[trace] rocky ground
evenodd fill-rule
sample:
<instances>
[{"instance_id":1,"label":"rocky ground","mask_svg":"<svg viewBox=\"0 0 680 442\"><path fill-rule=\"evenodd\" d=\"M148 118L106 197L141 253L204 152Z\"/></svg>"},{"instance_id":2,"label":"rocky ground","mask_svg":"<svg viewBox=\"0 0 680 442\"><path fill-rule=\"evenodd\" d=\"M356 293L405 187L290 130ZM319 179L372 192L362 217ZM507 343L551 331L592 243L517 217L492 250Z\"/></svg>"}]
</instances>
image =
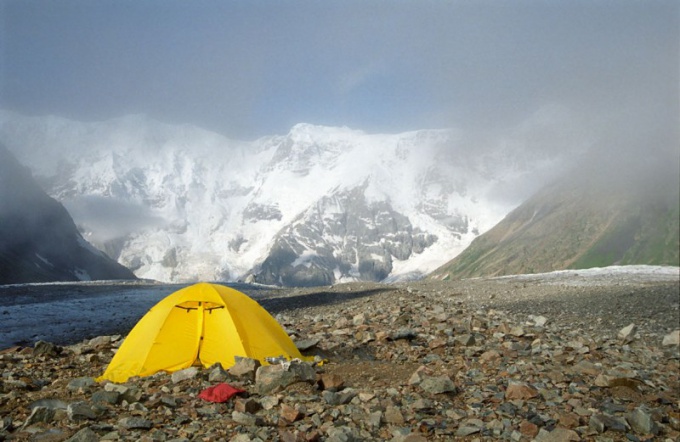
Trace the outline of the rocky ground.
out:
<instances>
[{"instance_id":1,"label":"rocky ground","mask_svg":"<svg viewBox=\"0 0 680 442\"><path fill-rule=\"evenodd\" d=\"M637 280L621 277L586 283L575 278L549 281L533 278L508 278L491 280L431 281L385 285L357 283L317 289L275 290L263 305L276 316L306 354L327 360L322 366L295 362L258 368L254 361L243 360L229 370L192 368L179 372L134 379L123 385L96 382L120 342L121 336L103 336L65 347L40 342L30 349L17 347L0 351L0 440L70 441L361 441L528 440L551 441L592 440L680 440L680 289L678 281ZM197 396L203 389L225 382L246 391L223 403L207 402Z\"/></svg>"}]
</instances>

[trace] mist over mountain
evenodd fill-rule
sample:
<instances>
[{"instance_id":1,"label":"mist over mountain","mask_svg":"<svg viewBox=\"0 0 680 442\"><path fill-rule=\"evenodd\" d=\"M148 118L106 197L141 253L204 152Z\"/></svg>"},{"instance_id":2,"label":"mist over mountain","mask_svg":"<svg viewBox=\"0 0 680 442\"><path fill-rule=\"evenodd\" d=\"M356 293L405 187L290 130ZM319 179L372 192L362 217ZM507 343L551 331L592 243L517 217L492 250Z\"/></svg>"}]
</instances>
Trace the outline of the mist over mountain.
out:
<instances>
[{"instance_id":1,"label":"mist over mountain","mask_svg":"<svg viewBox=\"0 0 680 442\"><path fill-rule=\"evenodd\" d=\"M472 148L470 140L455 130L427 130L393 134L371 134L349 129L297 124L288 133L247 142L232 140L194 126L163 124L140 115L93 123L76 122L56 117L26 117L6 111L0 113L0 139L32 170L49 194L67 206L85 237L140 277L164 281L229 280L245 279L284 285L316 285L352 280L392 280L421 277L465 249L475 237L493 227L536 183L564 160L559 150L539 152L513 148L509 143Z\"/></svg>"},{"instance_id":2,"label":"mist over mountain","mask_svg":"<svg viewBox=\"0 0 680 442\"><path fill-rule=\"evenodd\" d=\"M109 258L86 242L79 233L72 219L61 204L47 195L33 179L29 170L20 164L4 146L0 143L0 284L8 284L33 282L127 279L136 279L130 271Z\"/></svg>"},{"instance_id":3,"label":"mist over mountain","mask_svg":"<svg viewBox=\"0 0 680 442\"><path fill-rule=\"evenodd\" d=\"M538 192L511 212L492 229L475 239L466 250L432 273L431 278L448 279L548 272L553 270L578 269L616 265L646 264L680 266L680 155L672 147L667 149L655 149L653 154L642 154L644 150L620 150L613 155L600 151L594 151L561 177Z\"/></svg>"}]
</instances>

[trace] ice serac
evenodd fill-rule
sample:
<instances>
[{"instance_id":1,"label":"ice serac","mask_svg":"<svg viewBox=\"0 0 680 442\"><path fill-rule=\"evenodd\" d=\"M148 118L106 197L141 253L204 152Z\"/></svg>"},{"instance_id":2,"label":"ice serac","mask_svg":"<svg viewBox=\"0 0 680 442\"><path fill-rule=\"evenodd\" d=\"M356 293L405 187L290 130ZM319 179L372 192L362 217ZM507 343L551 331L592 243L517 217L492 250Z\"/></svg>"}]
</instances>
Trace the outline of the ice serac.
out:
<instances>
[{"instance_id":1,"label":"ice serac","mask_svg":"<svg viewBox=\"0 0 680 442\"><path fill-rule=\"evenodd\" d=\"M463 250L478 234L492 227L517 203L492 197L496 188L510 185L543 165L535 158L518 158L518 153L489 148L474 158L455 130L427 130L393 134L370 134L351 129L298 124L289 133L246 142L233 140L193 126L164 124L143 116L129 116L109 121L85 123L54 117L27 117L0 110L0 139L41 181L49 194L64 204L87 239L141 277L172 282L207 280L230 281L247 278L262 282L292 285L317 285L358 279L375 280L414 278L426 274Z\"/></svg>"},{"instance_id":2,"label":"ice serac","mask_svg":"<svg viewBox=\"0 0 680 442\"><path fill-rule=\"evenodd\" d=\"M133 273L94 248L83 239L70 216L61 204L47 195L33 179L28 169L21 165L5 147L0 144L0 284L10 284L36 282L93 280L136 279Z\"/></svg>"}]
</instances>

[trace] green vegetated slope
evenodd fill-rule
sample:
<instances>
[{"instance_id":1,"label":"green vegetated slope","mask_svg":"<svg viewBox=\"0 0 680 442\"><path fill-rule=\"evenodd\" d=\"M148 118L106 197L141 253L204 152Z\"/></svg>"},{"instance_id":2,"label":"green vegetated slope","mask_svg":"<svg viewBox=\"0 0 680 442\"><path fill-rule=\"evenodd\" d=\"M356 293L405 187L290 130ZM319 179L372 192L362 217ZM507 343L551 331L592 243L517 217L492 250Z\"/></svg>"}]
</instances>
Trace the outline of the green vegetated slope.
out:
<instances>
[{"instance_id":1,"label":"green vegetated slope","mask_svg":"<svg viewBox=\"0 0 680 442\"><path fill-rule=\"evenodd\" d=\"M555 270L587 268L629 264L680 265L679 250L680 193L674 183L658 185L622 186L617 182L603 184L601 179L581 179L573 181L564 179L547 187L511 212L496 226L473 241L471 245L458 256L431 274L432 278L443 279L547 272Z\"/></svg>"}]
</instances>

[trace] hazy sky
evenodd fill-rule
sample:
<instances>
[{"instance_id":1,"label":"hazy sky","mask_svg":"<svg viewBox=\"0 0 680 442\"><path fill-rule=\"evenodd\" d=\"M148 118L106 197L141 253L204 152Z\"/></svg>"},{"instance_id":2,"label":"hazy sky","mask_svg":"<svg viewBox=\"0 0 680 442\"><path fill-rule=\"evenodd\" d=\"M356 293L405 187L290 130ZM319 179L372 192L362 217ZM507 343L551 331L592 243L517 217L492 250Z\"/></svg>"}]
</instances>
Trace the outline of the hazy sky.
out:
<instances>
[{"instance_id":1,"label":"hazy sky","mask_svg":"<svg viewBox=\"0 0 680 442\"><path fill-rule=\"evenodd\" d=\"M370 1L304 1L42 0L0 0L0 107L31 115L55 114L79 120L98 120L139 112L169 123L191 123L237 138L248 139L285 132L297 122L350 127L373 132L393 132L432 127L462 127L483 131L503 131L548 114L565 115L583 131L595 118L599 131L624 132L623 139L657 137L663 144L677 141L679 123L680 1L573 0L515 1Z\"/></svg>"}]
</instances>

